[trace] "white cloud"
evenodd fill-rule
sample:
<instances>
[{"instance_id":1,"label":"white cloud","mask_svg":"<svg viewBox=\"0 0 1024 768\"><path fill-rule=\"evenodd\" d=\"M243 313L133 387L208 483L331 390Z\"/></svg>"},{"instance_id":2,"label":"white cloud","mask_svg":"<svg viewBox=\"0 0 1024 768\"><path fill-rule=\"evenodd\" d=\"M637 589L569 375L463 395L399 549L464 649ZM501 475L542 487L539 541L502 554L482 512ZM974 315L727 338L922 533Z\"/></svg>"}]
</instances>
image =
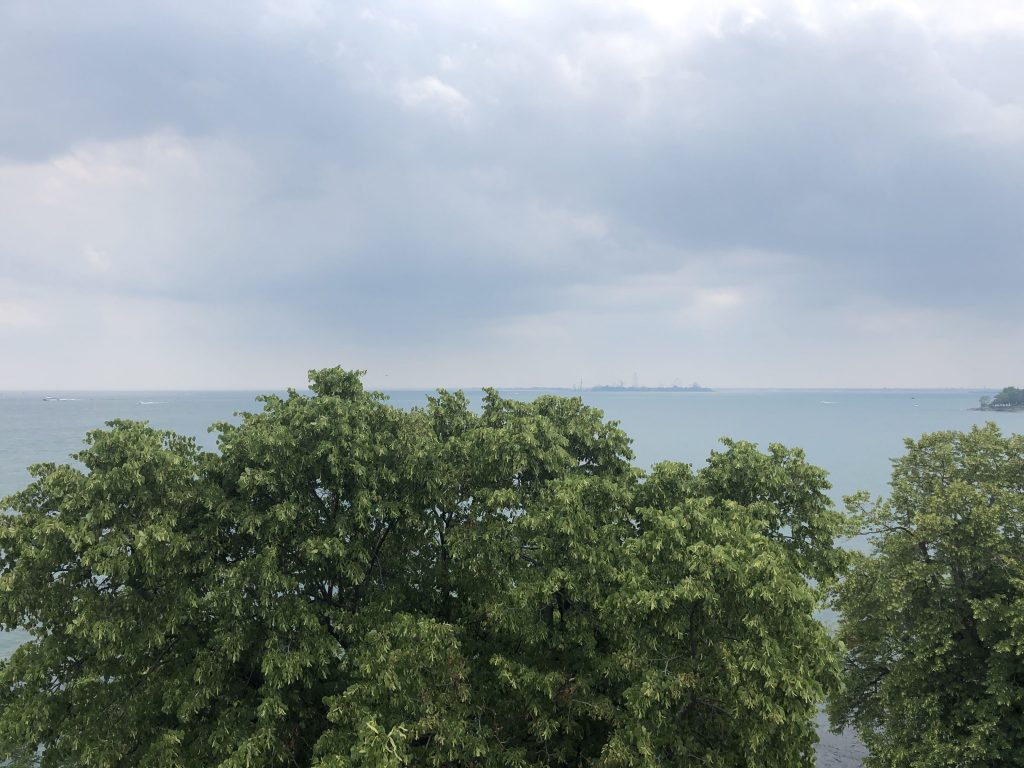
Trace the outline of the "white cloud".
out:
<instances>
[{"instance_id":1,"label":"white cloud","mask_svg":"<svg viewBox=\"0 0 1024 768\"><path fill-rule=\"evenodd\" d=\"M469 100L456 88L433 76L428 76L400 82L398 88L399 99L404 106L411 109L420 109L424 108L440 110L452 116L461 117L465 115L470 105Z\"/></svg>"},{"instance_id":2,"label":"white cloud","mask_svg":"<svg viewBox=\"0 0 1024 768\"><path fill-rule=\"evenodd\" d=\"M264 24L271 28L281 25L292 25L302 27L324 23L328 10L328 4L323 0L263 0Z\"/></svg>"},{"instance_id":3,"label":"white cloud","mask_svg":"<svg viewBox=\"0 0 1024 768\"><path fill-rule=\"evenodd\" d=\"M1016 0L977 0L970 2L955 0L699 0L692 2L668 0L602 0L598 4L610 9L630 7L642 13L657 26L689 37L720 33L725 28L732 25L751 26L789 16L799 21L805 28L820 32L832 31L856 19L879 14L899 15L943 34L962 36L994 31L1024 30L1024 7Z\"/></svg>"},{"instance_id":4,"label":"white cloud","mask_svg":"<svg viewBox=\"0 0 1024 768\"><path fill-rule=\"evenodd\" d=\"M301 376L307 365L341 362L390 371L390 385L451 382L536 383L614 380L635 370L736 385L760 369L759 384L853 383L861 368L843 361L849 350L870 361L892 327L917 335L920 349L941 350L951 325L928 320L953 313L980 336L1019 315L1014 287L1022 279L1019 179L1024 171L1024 94L1017 73L1024 5L996 0L970 4L948 0L795 0L499 2L385 0L369 8L311 0L270 0L258 5L157 3L156 12L126 4L42 15L30 4L0 18L11 42L0 49L0 88L13 94L0 107L0 275L20 284L3 294L4 327L33 330L19 354L29 370L105 375L149 339L160 349L143 362L166 385L268 383L282 359ZM876 353L877 384L916 374L897 354ZM951 353L935 355L934 374L965 375ZM964 256L976 257L999 280L980 280ZM957 337L956 358L986 363ZM862 318L836 311L863 294Z\"/></svg>"},{"instance_id":5,"label":"white cloud","mask_svg":"<svg viewBox=\"0 0 1024 768\"><path fill-rule=\"evenodd\" d=\"M127 290L173 290L180 274L192 275L209 267L224 252L215 245L215 239L231 239L231 231L219 232L255 182L254 172L244 156L224 142L190 139L174 133L164 131L125 141L83 143L46 162L0 164L0 225L6 235L0 249L9 277L19 275L47 282L89 280L114 281ZM117 253L118 271L111 270Z\"/></svg>"},{"instance_id":6,"label":"white cloud","mask_svg":"<svg viewBox=\"0 0 1024 768\"><path fill-rule=\"evenodd\" d=\"M45 324L44 317L37 308L25 302L0 299L0 328L13 329L22 329L37 328Z\"/></svg>"},{"instance_id":7,"label":"white cloud","mask_svg":"<svg viewBox=\"0 0 1024 768\"><path fill-rule=\"evenodd\" d=\"M93 270L100 273L109 271L112 265L112 261L108 253L91 245L87 245L84 250L84 258L88 266Z\"/></svg>"}]
</instances>

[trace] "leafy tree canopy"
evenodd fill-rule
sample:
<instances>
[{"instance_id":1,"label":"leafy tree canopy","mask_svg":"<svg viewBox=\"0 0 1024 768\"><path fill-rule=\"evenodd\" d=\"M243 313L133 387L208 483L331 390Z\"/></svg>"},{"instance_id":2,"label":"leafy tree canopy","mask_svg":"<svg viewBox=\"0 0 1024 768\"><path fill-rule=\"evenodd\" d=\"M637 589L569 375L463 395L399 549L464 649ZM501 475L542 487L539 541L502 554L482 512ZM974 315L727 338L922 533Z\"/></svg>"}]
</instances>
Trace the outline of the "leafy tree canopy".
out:
<instances>
[{"instance_id":1,"label":"leafy tree canopy","mask_svg":"<svg viewBox=\"0 0 1024 768\"><path fill-rule=\"evenodd\" d=\"M545 396L524 404L488 391L477 413L461 393L438 392L421 410L401 411L363 388L357 373L333 369L311 373L312 395L263 396L262 409L220 429L219 453L204 453L189 439L124 420L90 434L76 466L38 465L31 486L2 503L13 511L0 519L0 625L28 629L32 638L0 666L0 746L7 757L48 766L320 766L326 767L469 766L484 768L711 766L811 766L815 708L838 681L837 645L813 616L823 590L843 563L833 541L842 520L826 498L827 478L797 450L727 442L700 471L668 462L645 474L634 468L627 435L579 400Z\"/></svg>"},{"instance_id":2,"label":"leafy tree canopy","mask_svg":"<svg viewBox=\"0 0 1024 768\"><path fill-rule=\"evenodd\" d=\"M1012 386L1005 388L992 398L991 405L996 406L1024 406L1024 390Z\"/></svg>"},{"instance_id":3,"label":"leafy tree canopy","mask_svg":"<svg viewBox=\"0 0 1024 768\"><path fill-rule=\"evenodd\" d=\"M891 497L864 512L864 523L873 533L873 553L856 557L837 594L836 606L841 613L840 636L848 648L845 694L836 698L830 711L835 724L854 724L871 752L867 765L890 768L991 767L1024 766L1024 436L1003 437L993 424L964 433L938 432L907 443L907 454L895 463Z\"/></svg>"}]
</instances>

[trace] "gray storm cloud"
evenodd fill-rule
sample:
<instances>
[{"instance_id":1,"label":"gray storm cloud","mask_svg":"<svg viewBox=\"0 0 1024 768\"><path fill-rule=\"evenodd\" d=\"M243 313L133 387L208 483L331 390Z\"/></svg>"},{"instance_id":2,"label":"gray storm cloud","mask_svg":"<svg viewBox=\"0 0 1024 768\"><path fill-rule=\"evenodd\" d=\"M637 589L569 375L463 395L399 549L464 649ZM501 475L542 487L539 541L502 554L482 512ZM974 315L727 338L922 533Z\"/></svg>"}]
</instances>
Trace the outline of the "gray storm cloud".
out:
<instances>
[{"instance_id":1,"label":"gray storm cloud","mask_svg":"<svg viewBox=\"0 0 1024 768\"><path fill-rule=\"evenodd\" d=\"M999 386L1021 374L1000 340L1020 319L1015 287L1024 275L1024 78L1018 77L1024 20L1012 4L920 4L876 4L757 2L706 3L439 4L215 3L6 3L0 13L0 313L0 338L12 363L0 373L0 388L69 386L256 387L302 383L306 368L337 363L368 368L377 385L565 384L614 380L638 370L650 384L685 377L725 386Z\"/></svg>"}]
</instances>

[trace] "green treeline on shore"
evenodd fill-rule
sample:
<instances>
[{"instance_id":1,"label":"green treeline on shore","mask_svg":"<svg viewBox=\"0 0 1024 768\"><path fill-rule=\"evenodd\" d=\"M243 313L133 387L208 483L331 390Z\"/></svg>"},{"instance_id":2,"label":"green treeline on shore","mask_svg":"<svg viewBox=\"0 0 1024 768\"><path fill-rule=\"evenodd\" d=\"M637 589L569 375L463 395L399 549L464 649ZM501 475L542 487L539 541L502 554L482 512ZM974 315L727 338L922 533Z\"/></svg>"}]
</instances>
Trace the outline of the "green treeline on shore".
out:
<instances>
[{"instance_id":1,"label":"green treeline on shore","mask_svg":"<svg viewBox=\"0 0 1024 768\"><path fill-rule=\"evenodd\" d=\"M982 396L979 401L980 405L979 410L1017 410L1024 409L1024 389L1022 389L1010 386L1005 388L994 396Z\"/></svg>"},{"instance_id":2,"label":"green treeline on shore","mask_svg":"<svg viewBox=\"0 0 1024 768\"><path fill-rule=\"evenodd\" d=\"M577 398L542 396L526 404L488 392L478 413L461 393L439 392L420 409L403 411L363 388L359 374L332 368L311 373L312 395L269 396L237 425L219 424L219 452L202 452L193 440L126 420L89 434L77 465L37 465L31 486L0 503L12 511L0 519L0 626L32 634L0 668L0 756L16 765L97 766L600 768L813 766L816 711L826 701L835 726L854 725L870 751L868 766L1024 766L1024 438L1002 435L995 425L910 439L895 466L889 499L849 498L845 512L834 508L825 471L808 463L801 449L727 441L699 469L671 461L637 470L625 432ZM859 532L870 537L870 553L850 553L840 541ZM816 618L825 606L839 612L833 632Z\"/></svg>"}]
</instances>

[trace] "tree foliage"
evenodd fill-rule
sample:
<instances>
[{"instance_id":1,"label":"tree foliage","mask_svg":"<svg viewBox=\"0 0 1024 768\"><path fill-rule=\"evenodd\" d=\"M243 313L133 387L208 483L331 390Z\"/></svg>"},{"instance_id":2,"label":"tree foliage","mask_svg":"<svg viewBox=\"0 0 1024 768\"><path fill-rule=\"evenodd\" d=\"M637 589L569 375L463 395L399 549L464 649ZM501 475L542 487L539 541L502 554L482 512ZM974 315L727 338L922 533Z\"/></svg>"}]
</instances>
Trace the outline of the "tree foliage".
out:
<instances>
[{"instance_id":1,"label":"tree foliage","mask_svg":"<svg viewBox=\"0 0 1024 768\"><path fill-rule=\"evenodd\" d=\"M1016 410L1024 408L1024 389L1022 389L1010 386L1005 388L994 396L983 396L979 398L980 410Z\"/></svg>"},{"instance_id":2,"label":"tree foliage","mask_svg":"<svg viewBox=\"0 0 1024 768\"><path fill-rule=\"evenodd\" d=\"M14 511L0 520L0 622L5 629L24 627L33 637L0 666L0 745L6 755L49 766L319 766L335 768L460 765L487 768L813 765L815 706L838 684L837 644L813 616L824 589L843 562L833 540L842 521L825 494L827 479L796 450L727 442L700 471L668 462L645 474L634 468L627 436L581 400L546 396L524 404L488 391L478 412L461 393L438 392L421 410L401 411L363 389L358 374L331 368L311 374L312 395L263 396L263 409L220 429L218 454L203 453L189 439L124 420L90 434L76 466L39 465L31 486L3 502Z\"/></svg>"},{"instance_id":3,"label":"tree foliage","mask_svg":"<svg viewBox=\"0 0 1024 768\"><path fill-rule=\"evenodd\" d=\"M992 398L991 405L998 407L1019 407L1024 406L1024 390L1011 386L1003 389Z\"/></svg>"},{"instance_id":4,"label":"tree foliage","mask_svg":"<svg viewBox=\"0 0 1024 768\"><path fill-rule=\"evenodd\" d=\"M1024 436L1003 437L993 424L964 433L938 432L907 443L907 454L895 463L891 497L867 510L863 521L873 533L873 553L856 557L837 594L836 606L842 615L839 635L847 647L846 691L832 706L833 723L855 725L871 753L867 765L900 768L1024 766Z\"/></svg>"}]
</instances>

